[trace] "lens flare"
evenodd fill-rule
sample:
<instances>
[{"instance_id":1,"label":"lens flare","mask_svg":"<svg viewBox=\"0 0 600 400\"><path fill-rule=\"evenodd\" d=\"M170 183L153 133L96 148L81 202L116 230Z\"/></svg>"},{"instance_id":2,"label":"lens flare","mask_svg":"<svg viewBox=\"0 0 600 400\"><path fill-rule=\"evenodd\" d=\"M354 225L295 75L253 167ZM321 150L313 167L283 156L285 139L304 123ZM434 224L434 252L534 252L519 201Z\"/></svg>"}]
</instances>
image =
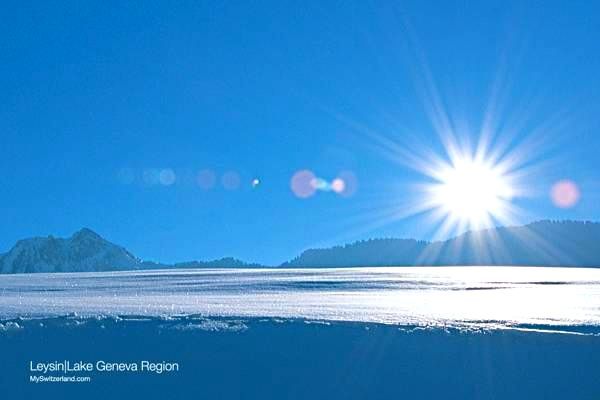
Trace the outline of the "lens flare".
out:
<instances>
[{"instance_id":1,"label":"lens flare","mask_svg":"<svg viewBox=\"0 0 600 400\"><path fill-rule=\"evenodd\" d=\"M223 186L226 190L231 191L238 189L240 187L241 181L240 175L237 172L233 171L229 171L224 173L221 179L221 182Z\"/></svg>"},{"instance_id":2,"label":"lens flare","mask_svg":"<svg viewBox=\"0 0 600 400\"><path fill-rule=\"evenodd\" d=\"M580 196L580 191L578 186L573 181L567 180L561 180L553 185L551 192L551 197L553 202L557 207L562 208L570 208L576 205L579 200Z\"/></svg>"},{"instance_id":3,"label":"lens flare","mask_svg":"<svg viewBox=\"0 0 600 400\"><path fill-rule=\"evenodd\" d=\"M299 198L304 199L308 198L314 195L317 190L313 182L317 179L313 172L309 170L302 170L297 172L292 176L290 184L291 189L295 196Z\"/></svg>"},{"instance_id":4,"label":"lens flare","mask_svg":"<svg viewBox=\"0 0 600 400\"><path fill-rule=\"evenodd\" d=\"M351 197L357 192L358 188L358 181L356 176L353 172L349 171L341 171L338 176L332 183L333 190L337 193L343 197Z\"/></svg>"},{"instance_id":5,"label":"lens flare","mask_svg":"<svg viewBox=\"0 0 600 400\"><path fill-rule=\"evenodd\" d=\"M216 174L212 170L206 169L202 169L204 170L199 171L197 177L197 183L199 187L203 190L210 190L215 186L216 182Z\"/></svg>"},{"instance_id":6,"label":"lens flare","mask_svg":"<svg viewBox=\"0 0 600 400\"><path fill-rule=\"evenodd\" d=\"M313 179L312 179L310 183L316 190L323 191L330 191L331 189L329 182L322 178L317 177Z\"/></svg>"},{"instance_id":7,"label":"lens flare","mask_svg":"<svg viewBox=\"0 0 600 400\"><path fill-rule=\"evenodd\" d=\"M332 190L337 193L340 194L344 192L345 188L346 185L344 180L340 178L336 178L332 181L331 186Z\"/></svg>"},{"instance_id":8,"label":"lens flare","mask_svg":"<svg viewBox=\"0 0 600 400\"><path fill-rule=\"evenodd\" d=\"M159 176L159 182L164 186L170 186L174 184L177 178L175 173L172 169L168 168L160 171Z\"/></svg>"}]
</instances>

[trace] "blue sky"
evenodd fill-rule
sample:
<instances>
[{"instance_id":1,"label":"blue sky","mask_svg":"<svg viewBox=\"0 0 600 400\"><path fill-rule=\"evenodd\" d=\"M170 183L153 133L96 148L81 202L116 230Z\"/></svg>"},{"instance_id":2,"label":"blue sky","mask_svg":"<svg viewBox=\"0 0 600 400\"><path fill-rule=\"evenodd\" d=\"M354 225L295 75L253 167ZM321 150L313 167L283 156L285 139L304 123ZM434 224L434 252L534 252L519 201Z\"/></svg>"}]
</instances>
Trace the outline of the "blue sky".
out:
<instances>
[{"instance_id":1,"label":"blue sky","mask_svg":"<svg viewBox=\"0 0 600 400\"><path fill-rule=\"evenodd\" d=\"M20 3L5 6L0 31L0 121L1 249L8 249L17 239L37 235L66 236L85 225L143 258L167 262L233 256L252 261L278 264L310 246L324 246L371 237L431 237L433 229L423 216L403 212L407 199L419 202L410 185L425 178L405 162L384 156L385 150L373 145L374 137L384 137L410 153L423 150L443 155L444 147L432 121L432 100L437 92L444 111L455 123L455 135L475 143L486 111L494 110L499 141L506 139L509 150L524 153L535 172L523 178L531 194L513 201L523 212L519 224L540 218L599 219L600 72L600 10L590 2L378 2L164 2L84 2ZM306 168L330 183L343 171L352 171L359 185L349 198L324 190L307 199L297 198L290 189L291 176ZM548 195L554 183L565 178L576 183L582 196L572 208L556 208ZM200 170L211 170L218 181L210 191L198 186L196 177ZM220 180L230 170L241 178L235 190L225 190ZM163 170L167 185L148 179ZM515 126L514 136L504 135L502 126ZM404 218L388 218L389 211ZM252 189L255 177L261 183Z\"/></svg>"}]
</instances>

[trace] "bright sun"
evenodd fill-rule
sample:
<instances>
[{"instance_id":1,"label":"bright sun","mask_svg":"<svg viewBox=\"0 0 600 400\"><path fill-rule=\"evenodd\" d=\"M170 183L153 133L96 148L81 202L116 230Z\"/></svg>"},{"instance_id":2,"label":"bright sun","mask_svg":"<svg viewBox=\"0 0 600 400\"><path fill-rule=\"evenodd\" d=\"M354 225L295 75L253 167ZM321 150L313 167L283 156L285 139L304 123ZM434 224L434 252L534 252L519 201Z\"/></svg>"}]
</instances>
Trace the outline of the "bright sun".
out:
<instances>
[{"instance_id":1,"label":"bright sun","mask_svg":"<svg viewBox=\"0 0 600 400\"><path fill-rule=\"evenodd\" d=\"M506 207L515 193L509 180L498 167L485 162L466 157L454 160L451 165L447 165L435 174L437 182L429 187L430 197L430 205L444 214L453 221L474 228L485 226L494 219L501 218L506 212Z\"/></svg>"}]
</instances>

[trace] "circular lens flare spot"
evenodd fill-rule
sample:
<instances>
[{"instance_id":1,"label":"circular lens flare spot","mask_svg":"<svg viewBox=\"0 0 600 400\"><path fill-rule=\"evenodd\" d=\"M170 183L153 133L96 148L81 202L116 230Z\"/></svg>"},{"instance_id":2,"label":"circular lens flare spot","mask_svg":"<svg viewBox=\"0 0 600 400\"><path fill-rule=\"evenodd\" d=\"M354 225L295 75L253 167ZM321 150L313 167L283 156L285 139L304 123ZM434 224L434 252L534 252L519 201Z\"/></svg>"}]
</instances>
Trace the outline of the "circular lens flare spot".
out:
<instances>
[{"instance_id":1,"label":"circular lens flare spot","mask_svg":"<svg viewBox=\"0 0 600 400\"><path fill-rule=\"evenodd\" d=\"M552 186L551 193L551 197L553 202L557 207L562 208L570 208L576 205L580 198L580 192L579 188L576 183L570 180L562 180L557 182Z\"/></svg>"},{"instance_id":2,"label":"circular lens flare spot","mask_svg":"<svg viewBox=\"0 0 600 400\"><path fill-rule=\"evenodd\" d=\"M174 184L176 180L176 176L175 172L171 169L162 169L159 175L159 180L161 184L165 186L169 186Z\"/></svg>"},{"instance_id":3,"label":"circular lens flare spot","mask_svg":"<svg viewBox=\"0 0 600 400\"><path fill-rule=\"evenodd\" d=\"M335 192L339 194L343 193L345 189L346 185L344 180L340 178L336 178L332 181L331 185L331 189Z\"/></svg>"},{"instance_id":4,"label":"circular lens flare spot","mask_svg":"<svg viewBox=\"0 0 600 400\"><path fill-rule=\"evenodd\" d=\"M216 176L213 170L205 169L198 172L197 179L197 183L200 188L204 190L210 190L215 186L216 182Z\"/></svg>"},{"instance_id":5,"label":"circular lens flare spot","mask_svg":"<svg viewBox=\"0 0 600 400\"><path fill-rule=\"evenodd\" d=\"M291 179L290 184L291 189L295 196L302 199L308 198L314 195L316 190L314 183L317 179L313 172L309 170L302 170L297 172L293 175Z\"/></svg>"},{"instance_id":6,"label":"circular lens flare spot","mask_svg":"<svg viewBox=\"0 0 600 400\"><path fill-rule=\"evenodd\" d=\"M231 191L239 188L241 181L240 177L238 173L234 171L230 171L225 173L224 173L221 179L221 182L224 188Z\"/></svg>"}]
</instances>

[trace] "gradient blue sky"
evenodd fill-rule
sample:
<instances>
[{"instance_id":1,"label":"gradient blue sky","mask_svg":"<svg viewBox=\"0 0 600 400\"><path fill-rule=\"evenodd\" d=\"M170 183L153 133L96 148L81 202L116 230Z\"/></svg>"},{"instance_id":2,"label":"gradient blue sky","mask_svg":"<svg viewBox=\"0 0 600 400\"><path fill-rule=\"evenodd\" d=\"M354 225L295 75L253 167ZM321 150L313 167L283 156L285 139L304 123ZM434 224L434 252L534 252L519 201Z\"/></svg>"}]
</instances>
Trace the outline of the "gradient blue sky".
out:
<instances>
[{"instance_id":1,"label":"gradient blue sky","mask_svg":"<svg viewBox=\"0 0 600 400\"><path fill-rule=\"evenodd\" d=\"M430 118L432 87L438 91L445 111L457 124L457 135L475 141L491 98L498 125L518 124L510 148L523 149L537 169L524 183L535 195L515 201L525 212L519 223L541 218L599 219L600 79L600 7L592 2L422 2L343 1L285 2L76 2L4 3L0 33L0 173L2 222L0 249L8 249L17 239L37 235L66 236L85 225L143 258L166 262L234 256L250 261L279 263L312 246L321 246L380 236L428 238L433 230L420 215L399 219L379 216L415 197L407 185L422 179L417 171L390 159L372 145L372 133L389 139L411 152L413 146L443 154L443 147ZM359 190L348 199L329 192L304 200L296 198L288 187L292 174L305 168L330 181L343 169L355 172ZM243 179L239 190L228 191L219 185L207 192L196 186L194 176L200 169L211 169L218 175L236 170ZM553 182L568 178L580 185L580 203L570 209L555 208L548 195ZM170 186L144 183L144 170L172 168L178 179ZM132 183L121 180L123 171L134 173ZM256 176L262 183L253 190L249 184Z\"/></svg>"}]
</instances>

